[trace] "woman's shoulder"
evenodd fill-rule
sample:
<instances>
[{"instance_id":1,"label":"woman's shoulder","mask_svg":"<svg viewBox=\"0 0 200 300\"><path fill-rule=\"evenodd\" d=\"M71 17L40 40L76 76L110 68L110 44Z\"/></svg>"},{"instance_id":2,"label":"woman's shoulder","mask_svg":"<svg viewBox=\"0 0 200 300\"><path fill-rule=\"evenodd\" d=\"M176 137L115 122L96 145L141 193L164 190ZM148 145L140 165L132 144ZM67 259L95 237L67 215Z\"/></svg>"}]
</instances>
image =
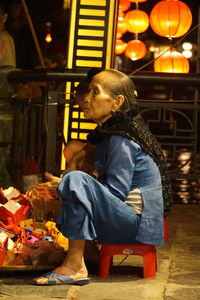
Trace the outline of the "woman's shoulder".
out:
<instances>
[{"instance_id":1,"label":"woman's shoulder","mask_svg":"<svg viewBox=\"0 0 200 300\"><path fill-rule=\"evenodd\" d=\"M124 145L128 147L129 145L129 147L133 147L137 149L141 149L141 146L132 139L127 136L118 134L114 134L109 137L109 141L111 145L116 146Z\"/></svg>"}]
</instances>

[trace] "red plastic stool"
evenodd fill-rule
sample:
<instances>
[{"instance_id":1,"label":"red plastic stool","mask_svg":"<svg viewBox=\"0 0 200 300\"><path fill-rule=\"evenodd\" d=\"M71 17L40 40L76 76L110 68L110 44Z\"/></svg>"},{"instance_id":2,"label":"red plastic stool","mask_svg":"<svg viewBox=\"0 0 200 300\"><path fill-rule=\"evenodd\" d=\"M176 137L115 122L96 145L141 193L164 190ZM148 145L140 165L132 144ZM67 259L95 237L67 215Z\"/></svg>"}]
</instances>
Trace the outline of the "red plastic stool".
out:
<instances>
[{"instance_id":1,"label":"red plastic stool","mask_svg":"<svg viewBox=\"0 0 200 300\"><path fill-rule=\"evenodd\" d=\"M143 260L143 274L144 278L154 278L156 274L157 266L156 248L152 245L142 244L102 244L100 249L99 260L99 276L102 278L107 278L109 275L110 267L111 263L112 265L113 255L138 255L142 256Z\"/></svg>"},{"instance_id":2,"label":"red plastic stool","mask_svg":"<svg viewBox=\"0 0 200 300\"><path fill-rule=\"evenodd\" d=\"M164 240L167 241L168 241L169 237L168 234L168 226L165 218L164 221Z\"/></svg>"}]
</instances>

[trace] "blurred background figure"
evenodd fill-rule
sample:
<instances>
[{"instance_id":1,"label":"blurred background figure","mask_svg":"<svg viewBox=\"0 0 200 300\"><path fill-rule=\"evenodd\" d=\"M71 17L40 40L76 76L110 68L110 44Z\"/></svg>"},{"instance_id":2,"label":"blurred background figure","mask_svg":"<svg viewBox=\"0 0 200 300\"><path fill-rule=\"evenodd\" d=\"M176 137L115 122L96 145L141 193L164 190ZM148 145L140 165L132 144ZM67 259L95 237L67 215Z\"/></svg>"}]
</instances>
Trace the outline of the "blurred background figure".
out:
<instances>
[{"instance_id":1,"label":"blurred background figure","mask_svg":"<svg viewBox=\"0 0 200 300\"><path fill-rule=\"evenodd\" d=\"M7 89L1 87L0 94L0 187L6 188L10 186L12 183L8 170L8 166L10 159L10 153L12 145L13 139L13 109L10 103L10 98ZM5 24L7 20L8 16L9 7L8 0L0 0L0 70L2 73L7 72L7 69L16 69L16 60L15 47L14 42L12 37L5 29Z\"/></svg>"},{"instance_id":2,"label":"blurred background figure","mask_svg":"<svg viewBox=\"0 0 200 300\"><path fill-rule=\"evenodd\" d=\"M0 67L16 67L16 60L15 47L13 39L9 33L5 30L5 22L7 21L8 15L8 9L9 9L7 0L0 0Z\"/></svg>"}]
</instances>

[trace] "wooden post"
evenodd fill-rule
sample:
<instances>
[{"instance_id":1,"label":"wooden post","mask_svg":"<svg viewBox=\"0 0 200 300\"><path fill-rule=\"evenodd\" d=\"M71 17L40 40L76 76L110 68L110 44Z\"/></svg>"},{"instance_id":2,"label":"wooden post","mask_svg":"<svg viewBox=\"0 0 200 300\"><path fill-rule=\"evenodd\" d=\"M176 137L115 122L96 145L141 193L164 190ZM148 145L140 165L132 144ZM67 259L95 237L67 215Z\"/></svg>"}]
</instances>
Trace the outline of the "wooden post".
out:
<instances>
[{"instance_id":1,"label":"wooden post","mask_svg":"<svg viewBox=\"0 0 200 300\"><path fill-rule=\"evenodd\" d=\"M33 38L36 48L39 58L40 63L42 68L45 68L45 64L43 56L41 50L38 40L34 27L32 21L31 16L30 16L28 8L26 4L25 0L21 0L21 2L23 6L25 12L29 25Z\"/></svg>"}]
</instances>

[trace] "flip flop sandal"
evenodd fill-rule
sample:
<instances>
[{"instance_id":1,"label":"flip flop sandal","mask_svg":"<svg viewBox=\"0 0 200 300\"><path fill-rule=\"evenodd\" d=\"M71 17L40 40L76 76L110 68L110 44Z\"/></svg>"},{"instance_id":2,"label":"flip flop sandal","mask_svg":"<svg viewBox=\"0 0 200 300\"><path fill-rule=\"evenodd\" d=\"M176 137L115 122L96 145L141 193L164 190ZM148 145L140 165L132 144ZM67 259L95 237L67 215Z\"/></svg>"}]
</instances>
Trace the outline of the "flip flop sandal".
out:
<instances>
[{"instance_id":1,"label":"flip flop sandal","mask_svg":"<svg viewBox=\"0 0 200 300\"><path fill-rule=\"evenodd\" d=\"M88 284L90 279L88 278L76 279L76 280L68 276L63 275L52 272L49 272L43 275L43 276L49 279L48 280L46 283L41 283L33 281L32 284L35 285L68 285L80 285L80 286Z\"/></svg>"}]
</instances>

